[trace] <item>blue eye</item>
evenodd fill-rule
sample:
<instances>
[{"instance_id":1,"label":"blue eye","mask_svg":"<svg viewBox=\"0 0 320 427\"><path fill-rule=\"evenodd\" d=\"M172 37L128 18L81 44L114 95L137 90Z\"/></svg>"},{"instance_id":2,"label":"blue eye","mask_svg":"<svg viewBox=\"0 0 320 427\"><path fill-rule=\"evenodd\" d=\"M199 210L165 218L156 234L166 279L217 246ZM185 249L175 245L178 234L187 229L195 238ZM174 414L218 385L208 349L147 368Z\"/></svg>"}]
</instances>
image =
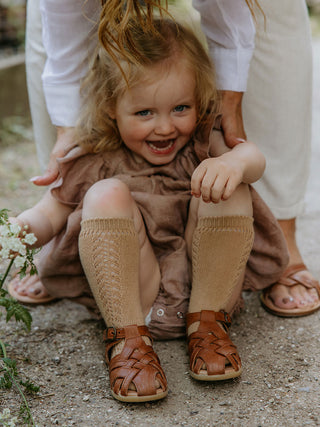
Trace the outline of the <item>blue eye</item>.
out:
<instances>
[{"instance_id":1,"label":"blue eye","mask_svg":"<svg viewBox=\"0 0 320 427\"><path fill-rule=\"evenodd\" d=\"M150 110L144 110L137 112L136 115L141 116L146 116L150 114L151 113Z\"/></svg>"},{"instance_id":2,"label":"blue eye","mask_svg":"<svg viewBox=\"0 0 320 427\"><path fill-rule=\"evenodd\" d=\"M179 105L175 107L174 110L174 111L178 112L182 112L186 110L188 107L187 105Z\"/></svg>"}]
</instances>

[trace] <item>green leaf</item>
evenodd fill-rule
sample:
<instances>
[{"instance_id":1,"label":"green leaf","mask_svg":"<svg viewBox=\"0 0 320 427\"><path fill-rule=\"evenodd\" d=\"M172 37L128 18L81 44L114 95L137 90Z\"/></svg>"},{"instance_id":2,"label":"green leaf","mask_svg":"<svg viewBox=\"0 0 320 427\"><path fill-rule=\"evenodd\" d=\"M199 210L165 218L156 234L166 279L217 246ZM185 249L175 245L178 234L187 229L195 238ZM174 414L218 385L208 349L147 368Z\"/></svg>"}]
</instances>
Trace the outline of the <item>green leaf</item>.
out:
<instances>
[{"instance_id":1,"label":"green leaf","mask_svg":"<svg viewBox=\"0 0 320 427\"><path fill-rule=\"evenodd\" d=\"M7 209L1 209L0 212L0 225L3 225L7 223L8 221L9 214L8 216L8 214L9 210Z\"/></svg>"},{"instance_id":2,"label":"green leaf","mask_svg":"<svg viewBox=\"0 0 320 427\"><path fill-rule=\"evenodd\" d=\"M3 373L5 374L1 377L0 378L0 388L3 389L11 389L12 385L12 382L9 374L7 373Z\"/></svg>"},{"instance_id":3,"label":"green leaf","mask_svg":"<svg viewBox=\"0 0 320 427\"><path fill-rule=\"evenodd\" d=\"M27 392L32 393L38 393L40 389L40 387L32 383L30 379L28 379L25 381L20 380L20 384L24 386Z\"/></svg>"},{"instance_id":4,"label":"green leaf","mask_svg":"<svg viewBox=\"0 0 320 427\"><path fill-rule=\"evenodd\" d=\"M20 321L24 323L27 329L30 330L31 328L32 321L32 317L28 309L20 304L19 302L11 298L3 298L5 299L0 299L0 305L3 305L6 309L7 313L6 320L7 323L14 315L15 320L18 322Z\"/></svg>"}]
</instances>

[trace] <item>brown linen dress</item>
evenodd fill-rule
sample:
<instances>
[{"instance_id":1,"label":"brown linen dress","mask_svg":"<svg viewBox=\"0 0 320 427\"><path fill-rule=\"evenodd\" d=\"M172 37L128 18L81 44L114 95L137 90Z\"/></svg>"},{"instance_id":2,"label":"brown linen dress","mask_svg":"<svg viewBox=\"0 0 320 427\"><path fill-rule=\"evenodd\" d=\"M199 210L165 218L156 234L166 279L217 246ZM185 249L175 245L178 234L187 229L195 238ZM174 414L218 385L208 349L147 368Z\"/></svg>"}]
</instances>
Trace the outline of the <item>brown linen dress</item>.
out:
<instances>
[{"instance_id":1,"label":"brown linen dress","mask_svg":"<svg viewBox=\"0 0 320 427\"><path fill-rule=\"evenodd\" d=\"M78 237L80 233L83 199L88 189L96 182L111 177L117 178L127 184L139 208L145 223L147 233L159 263L162 279L158 296L153 306L149 328L153 336L158 339L176 338L185 335L185 317L187 310L191 284L191 269L187 254L184 232L188 217L188 209L191 198L190 187L191 176L199 162L210 155L210 146L191 140L177 155L170 164L155 166L142 159L138 162L133 153L124 146L115 151L96 154L87 154L77 146L59 161L60 169L60 177L51 190L54 197L61 202L75 209L69 216L65 228L46 245L41 250L38 265L38 271L42 281L50 295L60 298L66 297L86 305L91 308L96 307L81 265L78 252ZM288 258L285 240L274 216L256 192L251 187L253 203L255 238L251 254L247 264L243 289L260 290L274 283L280 276L287 264ZM216 131L216 137L221 137L221 133ZM210 137L211 145L215 139Z\"/></svg>"}]
</instances>

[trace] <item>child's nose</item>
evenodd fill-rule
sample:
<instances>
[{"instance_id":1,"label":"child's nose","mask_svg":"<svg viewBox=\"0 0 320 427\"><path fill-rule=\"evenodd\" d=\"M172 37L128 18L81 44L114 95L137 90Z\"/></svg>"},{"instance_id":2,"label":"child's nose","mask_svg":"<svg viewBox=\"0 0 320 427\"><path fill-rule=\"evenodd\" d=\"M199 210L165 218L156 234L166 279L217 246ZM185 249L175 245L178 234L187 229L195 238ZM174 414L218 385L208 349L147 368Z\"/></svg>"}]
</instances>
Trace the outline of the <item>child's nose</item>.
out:
<instances>
[{"instance_id":1,"label":"child's nose","mask_svg":"<svg viewBox=\"0 0 320 427\"><path fill-rule=\"evenodd\" d=\"M155 133L159 135L167 135L171 134L174 130L175 128L172 120L170 116L162 116L164 117L159 117L156 124Z\"/></svg>"}]
</instances>

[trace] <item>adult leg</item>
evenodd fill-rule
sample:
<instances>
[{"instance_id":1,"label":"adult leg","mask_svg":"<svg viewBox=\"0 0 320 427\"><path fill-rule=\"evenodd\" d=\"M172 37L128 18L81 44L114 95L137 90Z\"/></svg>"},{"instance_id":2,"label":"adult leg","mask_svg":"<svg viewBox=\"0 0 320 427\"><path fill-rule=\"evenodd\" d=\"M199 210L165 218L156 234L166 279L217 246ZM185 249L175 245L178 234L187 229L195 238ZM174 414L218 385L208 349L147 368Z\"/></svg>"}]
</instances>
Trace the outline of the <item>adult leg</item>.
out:
<instances>
[{"instance_id":1,"label":"adult leg","mask_svg":"<svg viewBox=\"0 0 320 427\"><path fill-rule=\"evenodd\" d=\"M187 318L190 361L190 373L195 379L210 381L232 378L241 375L241 362L236 348L228 336L228 328L230 324L230 318L227 312L232 312L240 296L246 263L252 247L253 235L252 205L248 187L244 185L240 185L229 200L218 204L205 203L200 199L192 199L186 233L189 255L192 260L193 277L189 308Z\"/></svg>"},{"instance_id":2,"label":"adult leg","mask_svg":"<svg viewBox=\"0 0 320 427\"><path fill-rule=\"evenodd\" d=\"M311 131L311 109L312 77L311 40L308 16L304 0L262 0L260 3L266 15L266 31L264 27L263 17L259 16L254 56L251 64L247 90L243 100L243 111L245 127L249 139L255 141L266 156L267 165L264 177L254 186L270 207L277 219L284 233L288 246L290 257L289 267L297 265L304 271L294 274L288 282L292 283L293 277L307 284L298 284L291 286L277 284L268 290L268 297L273 304L288 313L311 310L318 304L319 298L316 290L305 286L311 281L316 287L316 281L303 265L303 261L295 239L296 217L303 212L304 198L309 170Z\"/></svg>"},{"instance_id":3,"label":"adult leg","mask_svg":"<svg viewBox=\"0 0 320 427\"><path fill-rule=\"evenodd\" d=\"M47 111L41 77L46 59L46 55L42 41L42 25L40 9L40 0L28 0L27 5L26 40L26 71L29 102L33 126L34 139L36 145L38 161L42 171L45 170L49 160L50 154L56 139L56 132L55 128L52 124ZM18 300L22 302L34 304L44 303L52 301L54 298L49 295L37 275L30 276L28 273L22 280L17 276L12 280L8 286L9 293Z\"/></svg>"},{"instance_id":4,"label":"adult leg","mask_svg":"<svg viewBox=\"0 0 320 427\"><path fill-rule=\"evenodd\" d=\"M79 238L79 251L82 264L96 302L108 327L106 334L106 359L109 364L110 381L113 395L116 399L127 401L138 401L155 400L165 397L167 390L166 380L158 359L151 346L150 335L144 321L158 293L160 284L160 270L151 245L147 237L142 217L127 186L117 179L109 179L98 182L90 188L84 199L81 232Z\"/></svg>"},{"instance_id":5,"label":"adult leg","mask_svg":"<svg viewBox=\"0 0 320 427\"><path fill-rule=\"evenodd\" d=\"M28 0L27 5L26 40L26 68L27 82L29 101L33 125L34 137L36 145L38 160L41 170L45 170L49 160L50 154L56 139L56 133L55 128L52 124L47 111L41 77L46 59L46 55L42 41L42 24L39 4L41 0Z\"/></svg>"}]
</instances>

